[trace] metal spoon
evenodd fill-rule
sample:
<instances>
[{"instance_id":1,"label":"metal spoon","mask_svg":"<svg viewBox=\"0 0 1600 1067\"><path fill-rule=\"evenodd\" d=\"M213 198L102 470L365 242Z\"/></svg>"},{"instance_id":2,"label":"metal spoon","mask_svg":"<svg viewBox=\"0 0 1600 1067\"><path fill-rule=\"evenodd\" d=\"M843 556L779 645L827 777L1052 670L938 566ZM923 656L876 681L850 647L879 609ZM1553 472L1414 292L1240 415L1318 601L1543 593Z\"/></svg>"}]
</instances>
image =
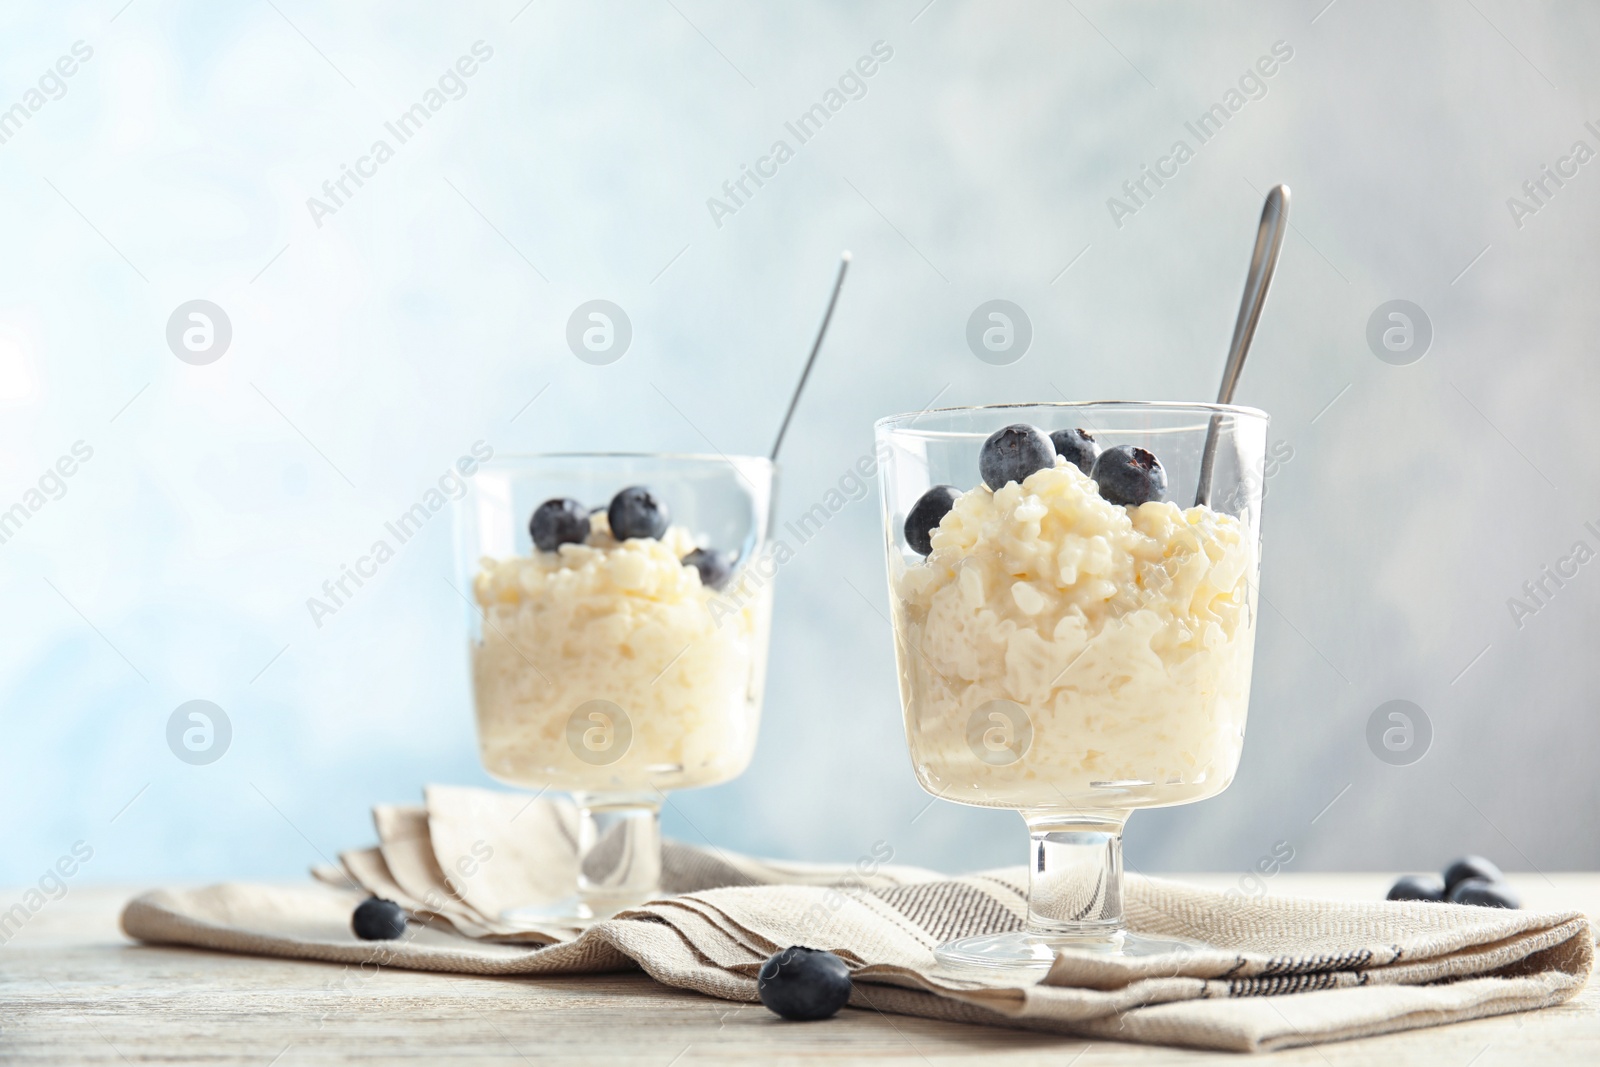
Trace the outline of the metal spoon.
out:
<instances>
[{"instance_id":1,"label":"metal spoon","mask_svg":"<svg viewBox=\"0 0 1600 1067\"><path fill-rule=\"evenodd\" d=\"M1231 404L1243 365L1254 335L1275 270L1286 230L1290 191L1286 185L1279 184L1270 190L1266 197L1229 353L1217 399L1218 404ZM1222 416L1212 415L1201 459L1196 505L1209 505Z\"/></svg>"},{"instance_id":2,"label":"metal spoon","mask_svg":"<svg viewBox=\"0 0 1600 1067\"><path fill-rule=\"evenodd\" d=\"M846 249L842 254L835 283L822 321L800 378L780 427L770 454L771 461L776 462L784 438L827 332L852 256Z\"/></svg>"}]
</instances>

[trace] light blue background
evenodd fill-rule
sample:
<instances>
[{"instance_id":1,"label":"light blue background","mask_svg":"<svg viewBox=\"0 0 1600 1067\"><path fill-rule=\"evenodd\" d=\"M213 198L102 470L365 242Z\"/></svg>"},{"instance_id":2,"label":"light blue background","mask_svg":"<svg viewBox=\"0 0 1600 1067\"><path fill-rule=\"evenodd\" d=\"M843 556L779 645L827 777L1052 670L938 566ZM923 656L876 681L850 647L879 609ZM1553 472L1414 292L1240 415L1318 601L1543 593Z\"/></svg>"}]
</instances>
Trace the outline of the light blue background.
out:
<instances>
[{"instance_id":1,"label":"light blue background","mask_svg":"<svg viewBox=\"0 0 1600 1067\"><path fill-rule=\"evenodd\" d=\"M1249 739L1236 784L1215 801L1134 818L1128 858L1139 870L1243 868L1287 840L1295 868L1434 868L1458 852L1483 851L1512 869L1595 867L1599 563L1590 563L1519 629L1505 602L1600 523L1596 273L1600 162L1590 162L1519 228L1506 202L1600 119L1599 12L1586 5L1299 3L1236 5L922 2L759 5L688 1L436 3L11 3L0 14L0 108L10 107L79 39L94 57L0 149L0 509L10 507L78 439L95 455L0 551L1 881L30 881L80 838L96 849L80 878L139 882L298 877L309 864L370 841L369 804L417 799L423 782L488 783L475 758L449 519L437 518L336 616L314 627L304 604L478 439L498 449L766 450L797 375L842 247L857 257L828 343L786 446L780 520L808 510L869 447L874 418L939 403L1111 398L1206 399L1215 391L1263 191L1287 181L1295 222L1239 398L1268 410L1294 457L1269 482L1262 617ZM766 719L754 766L733 784L674 797L668 833L769 855L850 861L885 840L899 860L959 870L1021 861L1016 816L932 803L913 782L899 725L876 502L848 505L780 574ZM894 58L743 207L715 226L705 203L881 39ZM1137 214L1114 225L1106 202L1280 40L1294 56ZM494 56L338 213L314 223L306 204L479 39ZM1032 350L1011 367L982 364L965 346L967 315L992 297L1017 301L1034 323ZM1364 339L1369 314L1395 297L1422 305L1436 332L1426 359L1402 368L1378 361ZM1389 699L1415 700L1434 724L1432 750L1413 766L1386 766L1366 746L1367 717ZM209 367L179 362L163 338L172 309L196 297L221 304L234 325L231 349ZM235 735L220 763L188 767L165 747L168 714L197 697L225 707ZM626 308L635 340L613 366L580 363L563 340L571 310L597 297Z\"/></svg>"}]
</instances>

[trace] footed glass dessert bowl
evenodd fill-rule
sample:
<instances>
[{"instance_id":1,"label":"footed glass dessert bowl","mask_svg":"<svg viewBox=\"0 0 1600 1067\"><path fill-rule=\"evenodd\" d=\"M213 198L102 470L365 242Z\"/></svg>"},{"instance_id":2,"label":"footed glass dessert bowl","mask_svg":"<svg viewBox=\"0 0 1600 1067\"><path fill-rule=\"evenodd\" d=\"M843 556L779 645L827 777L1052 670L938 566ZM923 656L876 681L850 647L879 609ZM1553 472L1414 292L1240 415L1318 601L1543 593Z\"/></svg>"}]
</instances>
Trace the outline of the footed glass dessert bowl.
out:
<instances>
[{"instance_id":1,"label":"footed glass dessert bowl","mask_svg":"<svg viewBox=\"0 0 1600 1067\"><path fill-rule=\"evenodd\" d=\"M753 755L763 691L771 614L771 584L749 567L767 543L775 468L762 458L647 454L570 454L497 458L483 465L458 509L459 557L472 602L469 623L472 680L481 762L492 777L521 788L570 792L579 811L574 835L578 877L569 898L534 902L501 916L508 923L531 928L586 925L657 895L660 876L659 809L668 791L713 785L740 775Z\"/></svg>"},{"instance_id":2,"label":"footed glass dessert bowl","mask_svg":"<svg viewBox=\"0 0 1600 1067\"><path fill-rule=\"evenodd\" d=\"M960 408L887 418L877 424L890 591L904 725L915 774L929 794L959 803L1019 810L1030 834L1028 918L1024 930L947 942L935 953L946 966L1046 969L1061 949L1142 955L1189 950L1192 943L1134 935L1123 924L1121 836L1132 810L1201 801L1228 787L1241 755L1252 670L1267 415L1254 409L1195 403L1104 402ZM1214 437L1214 466L1206 489L1200 489L1208 433Z\"/></svg>"}]
</instances>

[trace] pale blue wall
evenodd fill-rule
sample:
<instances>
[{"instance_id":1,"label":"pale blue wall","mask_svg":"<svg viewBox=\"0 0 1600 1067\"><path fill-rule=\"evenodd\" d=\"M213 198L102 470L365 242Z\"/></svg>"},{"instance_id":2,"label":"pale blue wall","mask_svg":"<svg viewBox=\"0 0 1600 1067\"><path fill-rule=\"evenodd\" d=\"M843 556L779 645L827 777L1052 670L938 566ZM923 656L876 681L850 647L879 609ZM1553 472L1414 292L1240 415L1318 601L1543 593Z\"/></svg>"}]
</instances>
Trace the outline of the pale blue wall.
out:
<instances>
[{"instance_id":1,"label":"pale blue wall","mask_svg":"<svg viewBox=\"0 0 1600 1067\"><path fill-rule=\"evenodd\" d=\"M842 247L857 256L832 334L786 448L782 518L804 511L868 448L875 416L941 403L1117 397L1205 400L1215 389L1260 199L1276 180L1292 185L1294 227L1239 399L1268 409L1294 457L1269 484L1262 624L1249 740L1237 784L1214 802L1136 818L1129 856L1140 869L1239 868L1288 840L1300 868L1430 867L1471 848L1519 869L1594 867L1600 563L1588 565L1518 630L1505 601L1600 523L1595 335L1600 163L1589 163L1519 228L1505 201L1580 138L1596 148L1600 14L1587 5L1292 3L1254 6L936 3L759 5L691 1L582 4L220 3L99 0L0 11L0 109L12 106L79 39L94 56L0 148L0 508L10 507L79 439L94 455L0 550L1 882L31 879L82 838L96 849L81 877L138 881L288 876L369 836L367 805L416 797L422 782L486 782L475 761L449 523L440 517L320 630L303 604L477 439L510 449L764 450L774 432ZM755 852L849 860L885 839L904 861L960 869L1020 860L1014 816L925 803L904 755L886 622L884 590L876 504L847 506L781 573L767 718L754 767L734 784L676 797L668 832ZM881 39L893 59L737 213L715 225L705 203ZM305 203L480 39L494 55L350 201L316 226ZM1280 40L1294 57L1120 229L1105 203ZM999 296L1024 306L1036 333L1027 357L1003 368L974 359L962 336L972 308ZM191 768L167 751L164 724L177 704L203 697L227 709L235 737L220 763ZM1436 730L1431 753L1412 767L1381 764L1364 741L1371 711L1401 697L1423 706ZM173 308L196 297L221 304L234 324L230 351L209 367L180 363L163 340ZM567 315L593 297L623 305L636 337L616 365L582 364L563 343ZM1390 367L1367 349L1368 315L1393 297L1421 304L1437 335L1421 363Z\"/></svg>"}]
</instances>

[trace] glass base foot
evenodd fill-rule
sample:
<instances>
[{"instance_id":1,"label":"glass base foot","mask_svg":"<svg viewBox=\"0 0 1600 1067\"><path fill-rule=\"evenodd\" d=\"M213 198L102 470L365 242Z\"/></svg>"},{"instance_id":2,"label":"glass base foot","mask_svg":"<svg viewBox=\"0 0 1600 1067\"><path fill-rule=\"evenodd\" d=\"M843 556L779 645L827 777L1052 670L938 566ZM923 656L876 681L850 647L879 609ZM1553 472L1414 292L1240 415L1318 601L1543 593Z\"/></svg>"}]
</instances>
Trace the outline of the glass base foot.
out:
<instances>
[{"instance_id":1,"label":"glass base foot","mask_svg":"<svg viewBox=\"0 0 1600 1067\"><path fill-rule=\"evenodd\" d=\"M1042 932L1020 931L963 938L940 945L935 950L935 956L942 965L953 970L981 971L991 976L1008 970L1027 973L1031 978L1041 977L1053 965L1058 951L1110 956L1141 957L1194 952L1208 947L1196 942L1147 936L1123 930L1109 932L1103 937L1060 936Z\"/></svg>"},{"instance_id":2,"label":"glass base foot","mask_svg":"<svg viewBox=\"0 0 1600 1067\"><path fill-rule=\"evenodd\" d=\"M499 914L499 920L518 929L545 929L555 925L581 929L612 917L653 898L657 894L648 893L631 896L579 896L575 894L541 904L526 904L521 907L508 907Z\"/></svg>"},{"instance_id":3,"label":"glass base foot","mask_svg":"<svg viewBox=\"0 0 1600 1067\"><path fill-rule=\"evenodd\" d=\"M632 900L581 898L573 895L546 903L505 909L498 916L503 924L522 930L544 930L552 928L585 928L644 902L646 898Z\"/></svg>"},{"instance_id":4,"label":"glass base foot","mask_svg":"<svg viewBox=\"0 0 1600 1067\"><path fill-rule=\"evenodd\" d=\"M543 932L582 929L653 899L660 894L661 848L659 825L660 792L652 796L574 793L574 800L578 810L573 844L577 869L574 893L503 910L498 917L502 923L519 931Z\"/></svg>"}]
</instances>

